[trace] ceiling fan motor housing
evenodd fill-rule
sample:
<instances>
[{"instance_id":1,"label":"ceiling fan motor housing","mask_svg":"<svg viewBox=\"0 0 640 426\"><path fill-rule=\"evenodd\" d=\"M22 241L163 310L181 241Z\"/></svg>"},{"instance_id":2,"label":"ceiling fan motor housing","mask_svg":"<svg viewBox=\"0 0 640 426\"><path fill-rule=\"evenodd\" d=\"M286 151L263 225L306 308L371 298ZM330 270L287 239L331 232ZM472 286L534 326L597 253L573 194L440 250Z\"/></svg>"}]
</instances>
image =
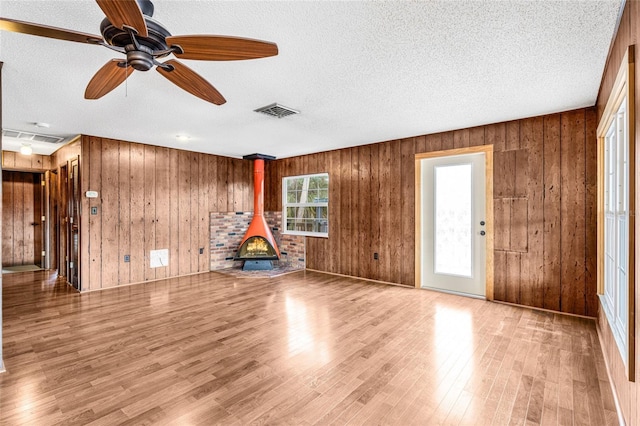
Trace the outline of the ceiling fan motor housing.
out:
<instances>
[{"instance_id":1,"label":"ceiling fan motor housing","mask_svg":"<svg viewBox=\"0 0 640 426\"><path fill-rule=\"evenodd\" d=\"M125 46L127 58L127 64L135 69L139 71L146 71L152 68L154 64L153 57L153 51L145 46L140 45L138 50L133 44Z\"/></svg>"}]
</instances>

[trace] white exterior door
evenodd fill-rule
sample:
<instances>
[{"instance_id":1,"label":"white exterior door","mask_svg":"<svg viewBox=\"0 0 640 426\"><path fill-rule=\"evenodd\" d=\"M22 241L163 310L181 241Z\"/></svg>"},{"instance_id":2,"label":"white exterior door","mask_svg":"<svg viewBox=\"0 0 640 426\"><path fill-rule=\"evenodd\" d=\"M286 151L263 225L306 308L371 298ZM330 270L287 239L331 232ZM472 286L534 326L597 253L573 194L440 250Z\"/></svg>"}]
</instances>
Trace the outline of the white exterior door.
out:
<instances>
[{"instance_id":1,"label":"white exterior door","mask_svg":"<svg viewBox=\"0 0 640 426\"><path fill-rule=\"evenodd\" d=\"M486 244L485 153L474 153L431 158L421 160L421 226L422 232L421 287L478 297L486 297Z\"/></svg>"}]
</instances>

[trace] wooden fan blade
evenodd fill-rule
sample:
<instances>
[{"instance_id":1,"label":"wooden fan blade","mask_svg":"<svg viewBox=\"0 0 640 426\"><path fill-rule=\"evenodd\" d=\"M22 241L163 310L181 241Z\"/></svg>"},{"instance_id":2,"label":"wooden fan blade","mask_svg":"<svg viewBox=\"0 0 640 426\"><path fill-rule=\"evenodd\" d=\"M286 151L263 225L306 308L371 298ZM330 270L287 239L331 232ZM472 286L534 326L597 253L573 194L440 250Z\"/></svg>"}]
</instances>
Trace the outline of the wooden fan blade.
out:
<instances>
[{"instance_id":1,"label":"wooden fan blade","mask_svg":"<svg viewBox=\"0 0 640 426\"><path fill-rule=\"evenodd\" d=\"M83 43L98 44L102 42L102 37L90 34L73 31L44 25L26 22L0 17L0 30L8 31L56 39Z\"/></svg>"},{"instance_id":2,"label":"wooden fan blade","mask_svg":"<svg viewBox=\"0 0 640 426\"><path fill-rule=\"evenodd\" d=\"M98 99L110 92L122 83L135 70L131 67L122 67L117 65L123 61L119 59L113 59L106 63L92 78L85 91L85 99Z\"/></svg>"},{"instance_id":3,"label":"wooden fan blade","mask_svg":"<svg viewBox=\"0 0 640 426\"><path fill-rule=\"evenodd\" d=\"M166 38L166 41L169 46L179 45L182 49L184 53L175 53L175 56L182 59L205 60L221 61L254 59L278 55L278 46L274 43L251 39L225 36L203 35L187 35L185 36L171 36Z\"/></svg>"},{"instance_id":4,"label":"wooden fan blade","mask_svg":"<svg viewBox=\"0 0 640 426\"><path fill-rule=\"evenodd\" d=\"M225 98L208 82L202 77L185 65L178 61L173 59L165 62L164 64L173 66L173 70L169 71L159 66L156 67L156 70L170 81L184 90L204 100L220 106L226 102Z\"/></svg>"},{"instance_id":5,"label":"wooden fan blade","mask_svg":"<svg viewBox=\"0 0 640 426\"><path fill-rule=\"evenodd\" d=\"M145 18L136 0L96 0L96 1L111 24L118 28L122 29L126 26L135 29L140 36L147 37L148 33Z\"/></svg>"}]
</instances>

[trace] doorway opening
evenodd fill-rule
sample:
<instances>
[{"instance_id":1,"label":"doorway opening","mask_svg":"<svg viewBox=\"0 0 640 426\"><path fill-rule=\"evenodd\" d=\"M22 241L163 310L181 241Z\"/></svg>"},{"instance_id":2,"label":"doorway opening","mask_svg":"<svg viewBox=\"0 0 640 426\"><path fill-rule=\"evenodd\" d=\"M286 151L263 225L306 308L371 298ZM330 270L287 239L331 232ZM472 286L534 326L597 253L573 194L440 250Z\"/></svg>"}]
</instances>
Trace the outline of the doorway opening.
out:
<instances>
[{"instance_id":1,"label":"doorway opening","mask_svg":"<svg viewBox=\"0 0 640 426\"><path fill-rule=\"evenodd\" d=\"M2 222L2 248L3 252L2 263L3 273L34 271L46 268L46 260L44 226L44 202L45 204L43 185L44 173L39 173L3 170L2 175L2 207L3 211Z\"/></svg>"}]
</instances>

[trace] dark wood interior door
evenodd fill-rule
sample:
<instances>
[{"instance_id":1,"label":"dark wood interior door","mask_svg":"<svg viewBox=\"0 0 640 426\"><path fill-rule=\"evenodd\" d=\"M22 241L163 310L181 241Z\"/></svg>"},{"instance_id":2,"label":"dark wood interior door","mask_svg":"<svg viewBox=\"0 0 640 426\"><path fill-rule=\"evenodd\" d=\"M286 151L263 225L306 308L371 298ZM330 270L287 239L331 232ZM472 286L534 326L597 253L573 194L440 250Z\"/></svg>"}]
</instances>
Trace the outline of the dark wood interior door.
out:
<instances>
[{"instance_id":1,"label":"dark wood interior door","mask_svg":"<svg viewBox=\"0 0 640 426\"><path fill-rule=\"evenodd\" d=\"M79 161L77 158L71 161L69 177L69 239L68 243L69 249L69 281L76 289L81 290L79 274L79 245L80 205L81 196L80 193L79 167Z\"/></svg>"},{"instance_id":2,"label":"dark wood interior door","mask_svg":"<svg viewBox=\"0 0 640 426\"><path fill-rule=\"evenodd\" d=\"M68 167L65 165L60 167L60 172L58 184L59 196L56 203L57 231L57 235L59 236L58 245L58 251L59 255L58 260L58 266L59 274L65 277L69 277L68 263L69 259L68 252L68 246L67 242L69 238L68 225L69 216L68 215L67 210L69 202L68 191Z\"/></svg>"}]
</instances>

